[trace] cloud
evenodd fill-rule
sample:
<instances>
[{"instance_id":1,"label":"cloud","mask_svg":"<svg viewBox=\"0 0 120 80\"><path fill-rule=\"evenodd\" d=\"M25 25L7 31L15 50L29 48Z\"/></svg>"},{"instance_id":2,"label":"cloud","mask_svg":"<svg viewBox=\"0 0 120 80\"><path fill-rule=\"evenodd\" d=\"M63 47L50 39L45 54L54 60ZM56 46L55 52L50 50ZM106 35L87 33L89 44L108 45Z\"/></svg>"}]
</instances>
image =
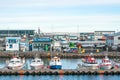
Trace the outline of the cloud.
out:
<instances>
[{"instance_id":1,"label":"cloud","mask_svg":"<svg viewBox=\"0 0 120 80\"><path fill-rule=\"evenodd\" d=\"M87 23L85 22L89 23L87 22L91 23L95 23L99 22L99 23L114 22L119 22L120 20L120 15L114 15L116 16L112 15L114 16L109 15L111 16L106 16L94 15L90 15L86 16L87 15L83 16L36 16L22 17L1 17L0 20L1 24L3 22L11 22L20 23L18 22L23 23L32 23L47 22L51 22L55 23L56 22L61 22L59 23L64 22L62 23L67 22L78 22Z\"/></svg>"},{"instance_id":2,"label":"cloud","mask_svg":"<svg viewBox=\"0 0 120 80\"><path fill-rule=\"evenodd\" d=\"M56 31L65 32L69 31L70 32L75 32L77 31L77 27L78 25L80 29L78 30L83 31L90 31L103 29L104 30L114 30L118 28L119 30L120 26L120 15L112 14L115 12L119 14L119 6L118 8L114 7L107 8L103 10L103 7L101 8L102 5L113 5L120 5L120 0L0 0L0 9L2 9L0 13L0 29L7 29L8 27L11 29L19 29L23 28L30 29L36 29L40 26L42 30L42 31L47 32L51 32L51 31L55 32ZM82 9L78 9L78 8L82 8L80 7L73 7L74 6L83 6ZM100 8L93 9L95 4L96 8L98 5ZM85 9L87 10L83 10L85 6L87 6ZM109 16L110 12L113 16ZM93 7L89 8L88 8L89 6L93 6ZM84 15L83 15L84 13L88 13ZM63 7L67 7L66 9ZM70 8L70 10L66 10ZM101 16L98 14L102 14ZM53 30L51 29L53 26ZM47 9L45 8L46 6L47 8ZM115 10L113 9L115 8L116 10ZM48 8L51 7L53 8ZM83 13L82 15L80 14ZM110 9L112 8L112 10ZM73 9L77 9L75 10ZM107 17L106 15L107 13ZM56 9L53 9L54 8ZM89 9L86 9L87 8ZM100 9L102 10L99 10ZM108 11L105 11L106 10ZM79 12L80 11L82 12Z\"/></svg>"},{"instance_id":3,"label":"cloud","mask_svg":"<svg viewBox=\"0 0 120 80\"><path fill-rule=\"evenodd\" d=\"M82 32L98 30L115 30L120 28L120 15L112 16L98 16L93 15L89 16L40 16L24 17L1 17L0 20L0 26L1 30L3 28L7 28L9 27L11 29L37 29L39 27L41 28L43 32L58 32L56 31L61 32L76 32L77 30L78 25L79 27L79 31Z\"/></svg>"},{"instance_id":4,"label":"cloud","mask_svg":"<svg viewBox=\"0 0 120 80\"><path fill-rule=\"evenodd\" d=\"M43 7L58 6L62 6L60 7L67 6L73 6L88 5L107 5L120 4L120 0L2 0L4 1L1 0L0 3L0 7Z\"/></svg>"}]
</instances>

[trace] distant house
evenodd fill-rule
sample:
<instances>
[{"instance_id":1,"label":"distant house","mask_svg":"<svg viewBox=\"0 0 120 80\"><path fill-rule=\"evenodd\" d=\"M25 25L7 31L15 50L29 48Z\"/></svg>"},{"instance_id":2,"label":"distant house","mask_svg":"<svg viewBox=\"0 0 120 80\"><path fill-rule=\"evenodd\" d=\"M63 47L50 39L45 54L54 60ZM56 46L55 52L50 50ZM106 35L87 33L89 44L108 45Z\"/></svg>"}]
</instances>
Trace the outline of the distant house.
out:
<instances>
[{"instance_id":1,"label":"distant house","mask_svg":"<svg viewBox=\"0 0 120 80\"><path fill-rule=\"evenodd\" d=\"M48 37L40 37L38 38L34 38L32 42L32 51L50 51L50 50L52 43L52 39Z\"/></svg>"},{"instance_id":2,"label":"distant house","mask_svg":"<svg viewBox=\"0 0 120 80\"><path fill-rule=\"evenodd\" d=\"M106 45L111 47L112 46L114 45L114 34L109 34L111 35L106 35Z\"/></svg>"},{"instance_id":3,"label":"distant house","mask_svg":"<svg viewBox=\"0 0 120 80\"><path fill-rule=\"evenodd\" d=\"M0 40L4 40L5 37L21 37L25 35L29 36L28 37L28 39L31 38L29 39L33 38L33 37L35 33L34 34L35 30L0 30Z\"/></svg>"},{"instance_id":4,"label":"distant house","mask_svg":"<svg viewBox=\"0 0 120 80\"><path fill-rule=\"evenodd\" d=\"M114 34L116 32L114 31L95 31L94 33L95 37L95 40L103 41L107 41L106 40L105 34L106 35Z\"/></svg>"},{"instance_id":5,"label":"distant house","mask_svg":"<svg viewBox=\"0 0 120 80\"><path fill-rule=\"evenodd\" d=\"M18 37L6 37L6 41L5 39L6 43L6 51L19 51L20 47L20 39L22 38Z\"/></svg>"},{"instance_id":6,"label":"distant house","mask_svg":"<svg viewBox=\"0 0 120 80\"><path fill-rule=\"evenodd\" d=\"M118 33L115 33L114 38L114 45L119 45L120 43L120 32L116 32Z\"/></svg>"}]
</instances>

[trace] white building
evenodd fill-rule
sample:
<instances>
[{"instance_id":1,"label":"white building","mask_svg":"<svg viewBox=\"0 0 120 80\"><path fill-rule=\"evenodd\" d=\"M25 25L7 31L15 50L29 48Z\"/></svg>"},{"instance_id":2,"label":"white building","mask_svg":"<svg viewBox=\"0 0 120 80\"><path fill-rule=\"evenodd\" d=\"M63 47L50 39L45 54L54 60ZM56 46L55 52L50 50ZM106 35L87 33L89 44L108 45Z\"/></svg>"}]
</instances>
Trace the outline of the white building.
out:
<instances>
[{"instance_id":1,"label":"white building","mask_svg":"<svg viewBox=\"0 0 120 80\"><path fill-rule=\"evenodd\" d=\"M20 47L20 39L22 38L18 37L6 37L6 51L19 51Z\"/></svg>"},{"instance_id":2,"label":"white building","mask_svg":"<svg viewBox=\"0 0 120 80\"><path fill-rule=\"evenodd\" d=\"M116 32L114 31L95 31L94 33L95 37L94 35L96 41L97 40L103 40L101 41L105 40L104 41L106 40L105 35L110 34L108 35L113 34Z\"/></svg>"},{"instance_id":3,"label":"white building","mask_svg":"<svg viewBox=\"0 0 120 80\"><path fill-rule=\"evenodd\" d=\"M110 47L114 45L114 34L110 35L107 35L106 38L106 45Z\"/></svg>"},{"instance_id":4,"label":"white building","mask_svg":"<svg viewBox=\"0 0 120 80\"><path fill-rule=\"evenodd\" d=\"M115 32L114 39L114 45L120 45L120 32L116 33Z\"/></svg>"},{"instance_id":5,"label":"white building","mask_svg":"<svg viewBox=\"0 0 120 80\"><path fill-rule=\"evenodd\" d=\"M61 45L60 41L53 41L53 46L54 50L61 51Z\"/></svg>"}]
</instances>

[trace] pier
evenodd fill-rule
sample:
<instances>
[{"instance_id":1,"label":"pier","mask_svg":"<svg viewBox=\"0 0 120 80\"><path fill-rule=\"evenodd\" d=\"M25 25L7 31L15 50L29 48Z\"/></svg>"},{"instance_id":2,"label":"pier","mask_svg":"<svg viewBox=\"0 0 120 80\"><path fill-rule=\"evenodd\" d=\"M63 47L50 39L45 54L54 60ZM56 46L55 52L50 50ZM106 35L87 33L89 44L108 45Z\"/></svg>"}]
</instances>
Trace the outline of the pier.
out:
<instances>
[{"instance_id":1,"label":"pier","mask_svg":"<svg viewBox=\"0 0 120 80\"><path fill-rule=\"evenodd\" d=\"M33 70L7 70L9 69L5 70L7 69L3 69L1 70L0 71L0 75L120 75L120 69L116 69L106 70L93 70L83 69L79 70L75 69L69 69L55 70L47 69Z\"/></svg>"},{"instance_id":2,"label":"pier","mask_svg":"<svg viewBox=\"0 0 120 80\"><path fill-rule=\"evenodd\" d=\"M29 58L33 58L36 54L41 58L51 58L51 54L53 56L57 56L61 58L84 58L84 57L89 55L89 53L64 53L56 52L52 53L48 52L20 52L19 55L21 57ZM11 58L16 54L14 52L0 52L0 58ZM117 52L108 52L108 54L107 54L109 58L120 58L120 52L115 53ZM102 52L100 53L95 53L92 55L96 58L104 58L106 53L107 52Z\"/></svg>"}]
</instances>

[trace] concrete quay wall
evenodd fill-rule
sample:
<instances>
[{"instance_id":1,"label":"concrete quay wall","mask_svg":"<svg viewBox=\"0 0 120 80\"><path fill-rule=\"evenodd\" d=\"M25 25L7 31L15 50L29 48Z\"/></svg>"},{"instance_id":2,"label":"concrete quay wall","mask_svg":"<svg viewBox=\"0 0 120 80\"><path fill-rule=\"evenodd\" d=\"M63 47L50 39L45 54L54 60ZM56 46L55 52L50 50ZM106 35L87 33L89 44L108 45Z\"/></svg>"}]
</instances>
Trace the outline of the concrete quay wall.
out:
<instances>
[{"instance_id":1,"label":"concrete quay wall","mask_svg":"<svg viewBox=\"0 0 120 80\"><path fill-rule=\"evenodd\" d=\"M6 70L2 69L1 71L0 69L0 75L120 75L120 69L105 70L88 70L86 69L87 70L82 69L84 70L69 69L57 70L46 69L36 70Z\"/></svg>"}]
</instances>

